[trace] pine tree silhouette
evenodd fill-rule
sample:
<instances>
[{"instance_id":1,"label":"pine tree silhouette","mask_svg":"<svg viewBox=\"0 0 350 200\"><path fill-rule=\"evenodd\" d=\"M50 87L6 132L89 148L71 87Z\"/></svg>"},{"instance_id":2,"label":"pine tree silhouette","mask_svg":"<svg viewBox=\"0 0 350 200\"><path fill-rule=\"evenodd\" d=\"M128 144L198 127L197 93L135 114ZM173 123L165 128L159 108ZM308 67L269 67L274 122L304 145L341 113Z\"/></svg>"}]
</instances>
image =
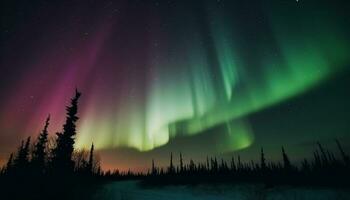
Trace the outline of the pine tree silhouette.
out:
<instances>
[{"instance_id":1,"label":"pine tree silhouette","mask_svg":"<svg viewBox=\"0 0 350 200\"><path fill-rule=\"evenodd\" d=\"M170 159L170 163L168 171L169 174L173 174L175 169L173 163L173 155L171 151Z\"/></svg>"},{"instance_id":2,"label":"pine tree silhouette","mask_svg":"<svg viewBox=\"0 0 350 200\"><path fill-rule=\"evenodd\" d=\"M14 166L18 166L20 164L18 164L22 158L21 158L23 154L24 144L24 139L23 141L22 139L21 144L18 148L15 159L14 160Z\"/></svg>"},{"instance_id":3,"label":"pine tree silhouette","mask_svg":"<svg viewBox=\"0 0 350 200\"><path fill-rule=\"evenodd\" d=\"M88 170L88 173L93 174L94 172L94 154L93 156L94 151L94 147L93 143L92 143L90 151L89 158L87 166Z\"/></svg>"},{"instance_id":4,"label":"pine tree silhouette","mask_svg":"<svg viewBox=\"0 0 350 200\"><path fill-rule=\"evenodd\" d=\"M350 160L349 156L345 153L339 141L337 139L335 140L338 148L340 152L344 162L346 165L350 165Z\"/></svg>"},{"instance_id":5,"label":"pine tree silhouette","mask_svg":"<svg viewBox=\"0 0 350 200\"><path fill-rule=\"evenodd\" d=\"M240 170L241 170L242 166L241 162L241 158L239 154L238 157L238 164L237 169Z\"/></svg>"},{"instance_id":6,"label":"pine tree silhouette","mask_svg":"<svg viewBox=\"0 0 350 200\"><path fill-rule=\"evenodd\" d=\"M218 162L216 156L214 158L214 168L217 173L218 170Z\"/></svg>"},{"instance_id":7,"label":"pine tree silhouette","mask_svg":"<svg viewBox=\"0 0 350 200\"><path fill-rule=\"evenodd\" d=\"M284 148L282 145L282 150L283 162L283 166L285 170L291 170L291 164L289 159L286 153L285 152Z\"/></svg>"},{"instance_id":8,"label":"pine tree silhouette","mask_svg":"<svg viewBox=\"0 0 350 200\"><path fill-rule=\"evenodd\" d=\"M54 170L65 172L73 172L74 164L72 160L72 154L74 150L75 137L76 133L76 124L75 124L78 119L77 115L78 109L78 101L81 95L81 93L76 90L75 97L71 99L71 105L66 108L67 114L66 121L63 127L63 133L56 133L57 135L56 146L53 150L53 156L52 163Z\"/></svg>"},{"instance_id":9,"label":"pine tree silhouette","mask_svg":"<svg viewBox=\"0 0 350 200\"><path fill-rule=\"evenodd\" d=\"M35 170L40 171L42 172L45 167L46 153L45 151L48 140L48 128L50 119L50 115L49 115L46 120L46 122L44 128L38 137L38 140L36 144L35 145L33 153L32 163Z\"/></svg>"},{"instance_id":10,"label":"pine tree silhouette","mask_svg":"<svg viewBox=\"0 0 350 200\"><path fill-rule=\"evenodd\" d=\"M328 165L328 159L325 151L322 145L318 142L317 143L317 144L320 150L321 154L322 158L321 156L322 159L321 160L323 165Z\"/></svg>"},{"instance_id":11,"label":"pine tree silhouette","mask_svg":"<svg viewBox=\"0 0 350 200\"><path fill-rule=\"evenodd\" d=\"M13 165L13 153L11 153L9 158L6 164L6 172L9 173L11 172Z\"/></svg>"},{"instance_id":12,"label":"pine tree silhouette","mask_svg":"<svg viewBox=\"0 0 350 200\"><path fill-rule=\"evenodd\" d=\"M191 158L190 160L189 169L192 174L195 170L195 165L193 160Z\"/></svg>"},{"instance_id":13,"label":"pine tree silhouette","mask_svg":"<svg viewBox=\"0 0 350 200\"><path fill-rule=\"evenodd\" d=\"M206 156L206 168L209 172L210 169L209 160L208 156Z\"/></svg>"},{"instance_id":14,"label":"pine tree silhouette","mask_svg":"<svg viewBox=\"0 0 350 200\"><path fill-rule=\"evenodd\" d=\"M313 168L317 170L321 169L322 165L322 164L319 154L317 150L315 150L314 153L314 159Z\"/></svg>"},{"instance_id":15,"label":"pine tree silhouette","mask_svg":"<svg viewBox=\"0 0 350 200\"><path fill-rule=\"evenodd\" d=\"M182 153L180 151L180 172L183 172L184 168L183 163Z\"/></svg>"},{"instance_id":16,"label":"pine tree silhouette","mask_svg":"<svg viewBox=\"0 0 350 200\"><path fill-rule=\"evenodd\" d=\"M152 167L151 171L152 175L156 175L157 173L155 166L154 159L152 159Z\"/></svg>"},{"instance_id":17,"label":"pine tree silhouette","mask_svg":"<svg viewBox=\"0 0 350 200\"><path fill-rule=\"evenodd\" d=\"M267 167L266 164L266 160L264 154L263 148L261 148L261 165L260 166L263 171L265 171Z\"/></svg>"},{"instance_id":18,"label":"pine tree silhouette","mask_svg":"<svg viewBox=\"0 0 350 200\"><path fill-rule=\"evenodd\" d=\"M236 167L233 155L232 157L231 160L231 169L232 171L236 171Z\"/></svg>"},{"instance_id":19,"label":"pine tree silhouette","mask_svg":"<svg viewBox=\"0 0 350 200\"><path fill-rule=\"evenodd\" d=\"M31 137L28 137L25 144L24 144L23 139L21 145L18 151L16 159L14 161L14 165L16 169L17 170L21 171L28 167L29 159L29 151L30 141Z\"/></svg>"}]
</instances>

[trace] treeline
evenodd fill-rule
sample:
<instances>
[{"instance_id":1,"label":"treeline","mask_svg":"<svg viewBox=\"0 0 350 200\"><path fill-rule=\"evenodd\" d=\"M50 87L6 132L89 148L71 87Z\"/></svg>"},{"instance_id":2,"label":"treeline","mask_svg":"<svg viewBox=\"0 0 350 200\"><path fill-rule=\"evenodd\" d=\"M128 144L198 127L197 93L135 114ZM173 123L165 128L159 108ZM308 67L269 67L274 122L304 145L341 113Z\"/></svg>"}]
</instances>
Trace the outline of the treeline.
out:
<instances>
[{"instance_id":1,"label":"treeline","mask_svg":"<svg viewBox=\"0 0 350 200\"><path fill-rule=\"evenodd\" d=\"M312 159L305 159L297 165L292 163L283 146L281 150L281 162L269 162L262 147L260 154L260 162L252 161L243 163L240 156L234 157L229 161L215 157L207 157L205 162L195 162L192 158L185 162L182 153L179 154L175 165L173 156L171 152L169 166L165 168L158 167L153 159L152 165L147 173L121 172L117 170L103 172L100 167L99 159L94 153L94 144L91 145L90 151L82 150L78 151L74 149L78 108L78 103L81 93L76 90L75 95L71 100L70 105L66 107L66 118L62 132L57 133L54 138L49 138L48 129L50 122L50 116L47 117L44 127L33 143L31 136L20 143L17 152L11 154L6 165L0 171L0 189L7 188L9 194L16 193L18 187L31 189L39 185L48 195L53 192L51 187L60 187L61 191L72 192L83 185L86 187L101 181L133 179L142 180L147 184L178 184L215 183L219 182L223 183L260 182L267 185L282 184L299 184L345 186L350 186L350 158L344 151L339 141L335 140L340 157L336 158L335 154L318 143ZM41 197L42 193L38 192L36 197Z\"/></svg>"},{"instance_id":2,"label":"treeline","mask_svg":"<svg viewBox=\"0 0 350 200\"><path fill-rule=\"evenodd\" d=\"M55 137L49 137L48 128L50 124L50 116L47 117L45 124L41 132L33 142L31 136L21 142L18 148L17 152L11 154L6 165L0 171L0 195L6 199L89 199L93 192L95 186L102 174L98 157L94 153L94 144L91 145L90 151L82 150L75 150L74 147L76 132L76 123L79 118L77 117L78 109L78 103L81 93L76 90L75 95L71 100L70 105L66 107L66 118L62 132L56 133Z\"/></svg>"},{"instance_id":3,"label":"treeline","mask_svg":"<svg viewBox=\"0 0 350 200\"><path fill-rule=\"evenodd\" d=\"M344 151L339 141L335 140L341 158L336 158L333 152L325 148L317 141L317 148L313 153L313 158L309 159L305 159L300 163L296 165L292 163L283 146L281 149L281 162L275 162L267 161L263 148L261 148L260 155L260 162L251 161L249 162L242 162L240 156L234 157L229 161L215 157L207 157L205 162L201 162L195 163L192 158L185 164L182 153L180 153L178 159L178 165L174 166L173 155L171 152L169 166L165 168L157 167L154 160L152 160L152 165L146 176L144 184L190 184L213 183L240 183L245 182L262 183L268 186L283 184L304 185L345 186L350 186L350 158Z\"/></svg>"},{"instance_id":4,"label":"treeline","mask_svg":"<svg viewBox=\"0 0 350 200\"><path fill-rule=\"evenodd\" d=\"M92 175L97 175L101 173L100 167L98 159L95 159L94 152L94 146L92 143L90 153L83 150L78 151L74 150L74 146L76 133L76 123L79 118L77 117L78 107L78 101L81 95L81 93L76 90L75 96L71 100L71 104L66 107L66 120L62 132L57 133L55 138L49 138L48 129L50 122L50 116L47 117L45 124L42 130L35 141L31 143L31 137L28 137L25 141L23 140L18 148L17 152L11 154L5 167L1 171L1 175L11 176L15 176L18 178L25 176L32 176L41 177L44 175L67 177L75 175L83 175L87 176Z\"/></svg>"}]
</instances>

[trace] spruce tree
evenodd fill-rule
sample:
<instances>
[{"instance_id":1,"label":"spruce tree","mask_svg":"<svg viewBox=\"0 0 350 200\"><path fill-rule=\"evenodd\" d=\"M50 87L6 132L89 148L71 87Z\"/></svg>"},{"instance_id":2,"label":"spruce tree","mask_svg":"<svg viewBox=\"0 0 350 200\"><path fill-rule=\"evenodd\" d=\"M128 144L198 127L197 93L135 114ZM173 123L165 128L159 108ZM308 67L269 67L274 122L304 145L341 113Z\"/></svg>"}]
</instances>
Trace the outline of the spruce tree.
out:
<instances>
[{"instance_id":1,"label":"spruce tree","mask_svg":"<svg viewBox=\"0 0 350 200\"><path fill-rule=\"evenodd\" d=\"M338 148L340 152L342 157L345 164L346 165L350 165L350 158L344 151L339 141L337 139L335 140Z\"/></svg>"},{"instance_id":2,"label":"spruce tree","mask_svg":"<svg viewBox=\"0 0 350 200\"><path fill-rule=\"evenodd\" d=\"M50 115L49 115L46 120L45 126L44 127L41 133L39 134L37 143L35 144L32 161L34 168L35 168L40 171L41 171L44 169L45 165L46 153L45 151L48 140L48 128L50 119Z\"/></svg>"},{"instance_id":3,"label":"spruce tree","mask_svg":"<svg viewBox=\"0 0 350 200\"><path fill-rule=\"evenodd\" d=\"M24 139L23 141L22 139L21 144L18 148L15 159L14 160L14 167L17 168L19 167L23 156L22 157L23 153L24 145Z\"/></svg>"},{"instance_id":4,"label":"spruce tree","mask_svg":"<svg viewBox=\"0 0 350 200\"><path fill-rule=\"evenodd\" d=\"M237 167L238 171L241 170L242 166L241 162L241 158L239 154L238 157L238 163Z\"/></svg>"},{"instance_id":5,"label":"spruce tree","mask_svg":"<svg viewBox=\"0 0 350 200\"><path fill-rule=\"evenodd\" d=\"M195 165L193 160L191 159L190 158L189 170L191 174L193 174L195 170Z\"/></svg>"},{"instance_id":6,"label":"spruce tree","mask_svg":"<svg viewBox=\"0 0 350 200\"><path fill-rule=\"evenodd\" d=\"M156 171L155 166L154 159L152 159L152 172L151 170L152 175L156 175L157 172Z\"/></svg>"},{"instance_id":7,"label":"spruce tree","mask_svg":"<svg viewBox=\"0 0 350 200\"><path fill-rule=\"evenodd\" d=\"M283 145L282 148L282 153L283 159L284 169L287 170L291 170L291 164L289 159L286 153L285 152Z\"/></svg>"},{"instance_id":8,"label":"spruce tree","mask_svg":"<svg viewBox=\"0 0 350 200\"><path fill-rule=\"evenodd\" d=\"M321 156L322 160L321 158L322 162L323 167L324 166L327 166L329 162L328 161L328 160L325 150L322 145L318 142L317 143L318 147L319 147L322 158Z\"/></svg>"},{"instance_id":9,"label":"spruce tree","mask_svg":"<svg viewBox=\"0 0 350 200\"><path fill-rule=\"evenodd\" d=\"M94 163L93 165L94 161L94 157L93 154L94 150L94 146L92 143L89 156L88 165L88 172L92 174L94 173Z\"/></svg>"},{"instance_id":10,"label":"spruce tree","mask_svg":"<svg viewBox=\"0 0 350 200\"><path fill-rule=\"evenodd\" d=\"M67 113L66 120L65 124L64 124L62 133L56 133L57 137L56 142L56 146L53 150L53 157L52 162L54 170L59 170L65 172L72 172L74 167L74 163L72 160L72 154L74 150L74 146L76 133L76 123L78 119L77 115L78 109L78 101L81 95L81 93L76 90L74 98L71 99L71 105L66 108Z\"/></svg>"},{"instance_id":11,"label":"spruce tree","mask_svg":"<svg viewBox=\"0 0 350 200\"><path fill-rule=\"evenodd\" d=\"M209 159L207 155L206 160L206 168L208 172L210 170Z\"/></svg>"},{"instance_id":12,"label":"spruce tree","mask_svg":"<svg viewBox=\"0 0 350 200\"><path fill-rule=\"evenodd\" d=\"M172 174L175 170L173 163L173 155L171 151L170 160L170 164L168 172L170 174Z\"/></svg>"},{"instance_id":13,"label":"spruce tree","mask_svg":"<svg viewBox=\"0 0 350 200\"><path fill-rule=\"evenodd\" d=\"M214 158L214 168L213 166L215 173L218 169L218 164L216 156Z\"/></svg>"},{"instance_id":14,"label":"spruce tree","mask_svg":"<svg viewBox=\"0 0 350 200\"><path fill-rule=\"evenodd\" d=\"M11 153L7 163L6 166L6 171L7 173L11 172L13 165L13 153Z\"/></svg>"},{"instance_id":15,"label":"spruce tree","mask_svg":"<svg viewBox=\"0 0 350 200\"><path fill-rule=\"evenodd\" d=\"M184 169L183 165L183 161L182 154L180 151L180 170L182 173Z\"/></svg>"},{"instance_id":16,"label":"spruce tree","mask_svg":"<svg viewBox=\"0 0 350 200\"><path fill-rule=\"evenodd\" d=\"M236 171L236 167L233 155L231 159L231 171Z\"/></svg>"},{"instance_id":17,"label":"spruce tree","mask_svg":"<svg viewBox=\"0 0 350 200\"><path fill-rule=\"evenodd\" d=\"M14 161L14 165L16 169L22 170L28 167L29 159L29 153L30 139L32 138L28 137L25 144L24 143L23 139L21 145L22 146L20 146L15 160Z\"/></svg>"},{"instance_id":18,"label":"spruce tree","mask_svg":"<svg viewBox=\"0 0 350 200\"><path fill-rule=\"evenodd\" d=\"M266 170L266 160L264 154L263 148L261 148L261 168L262 170Z\"/></svg>"}]
</instances>

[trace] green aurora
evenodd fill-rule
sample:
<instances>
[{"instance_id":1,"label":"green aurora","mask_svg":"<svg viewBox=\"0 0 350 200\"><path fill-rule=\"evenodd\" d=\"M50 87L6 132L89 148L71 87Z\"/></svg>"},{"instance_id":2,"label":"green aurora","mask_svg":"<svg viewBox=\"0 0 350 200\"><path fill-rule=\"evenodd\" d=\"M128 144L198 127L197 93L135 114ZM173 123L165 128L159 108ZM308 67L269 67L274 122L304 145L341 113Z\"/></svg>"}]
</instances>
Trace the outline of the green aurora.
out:
<instances>
[{"instance_id":1,"label":"green aurora","mask_svg":"<svg viewBox=\"0 0 350 200\"><path fill-rule=\"evenodd\" d=\"M77 139L77 147L87 147L94 141L96 148L107 149L119 147L132 147L142 151L147 151L166 144L172 138L179 136L189 136L201 134L216 126L225 126L227 133L220 135L220 142L225 144L217 152L226 152L249 147L254 141L254 134L246 117L251 114L283 102L306 92L339 73L343 71L350 62L348 54L350 47L348 39L349 31L344 20L336 16L336 9L320 1L316 10L310 2L285 2L275 1L263 5L257 9L253 8L246 12L258 12L247 14L245 19L240 8L222 7L211 2L204 5L181 7L162 18L160 23L170 24L170 30L153 34L152 37L157 39L157 44L150 47L151 57L149 61L151 69L147 75L147 85L142 93L136 88L136 98L120 97L120 103L117 107L104 112L92 108L87 112L89 116L82 120L79 127L80 133ZM131 82L135 79L130 77L130 88L138 87Z\"/></svg>"}]
</instances>

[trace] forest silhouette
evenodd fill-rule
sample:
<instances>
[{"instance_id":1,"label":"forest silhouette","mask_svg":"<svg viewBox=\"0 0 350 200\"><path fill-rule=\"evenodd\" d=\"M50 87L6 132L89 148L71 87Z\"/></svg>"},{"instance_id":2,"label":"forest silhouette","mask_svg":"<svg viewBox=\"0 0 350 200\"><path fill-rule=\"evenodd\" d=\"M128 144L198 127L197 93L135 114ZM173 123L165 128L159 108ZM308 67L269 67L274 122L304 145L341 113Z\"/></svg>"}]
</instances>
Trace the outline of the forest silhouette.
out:
<instances>
[{"instance_id":1,"label":"forest silhouette","mask_svg":"<svg viewBox=\"0 0 350 200\"><path fill-rule=\"evenodd\" d=\"M95 190L106 182L122 180L140 180L142 185L149 186L154 186L172 184L217 184L258 183L270 187L277 185L298 185L344 187L350 186L350 158L343 149L339 141L335 140L339 153L336 154L327 149L318 142L311 159L304 159L300 164L292 164L285 148L281 146L281 162L271 162L266 159L263 147L260 152L260 161L242 162L240 156L234 157L229 161L215 157L207 157L205 162L195 163L192 158L186 164L181 153L179 153L176 166L173 153L170 154L169 166L165 168L156 166L156 161L152 159L151 168L145 173L135 173L131 171L121 172L117 169L113 171L102 171L98 157L94 152L94 147L92 143L90 151L74 149L76 130L76 123L78 119L78 102L82 94L77 89L74 96L66 108L66 118L62 132L57 133L53 139L49 137L48 128L50 124L50 114L46 120L43 128L34 142L30 136L20 142L17 152L10 154L8 161L0 170L0 189L4 191L0 195L13 199L89 199Z\"/></svg>"}]
</instances>

